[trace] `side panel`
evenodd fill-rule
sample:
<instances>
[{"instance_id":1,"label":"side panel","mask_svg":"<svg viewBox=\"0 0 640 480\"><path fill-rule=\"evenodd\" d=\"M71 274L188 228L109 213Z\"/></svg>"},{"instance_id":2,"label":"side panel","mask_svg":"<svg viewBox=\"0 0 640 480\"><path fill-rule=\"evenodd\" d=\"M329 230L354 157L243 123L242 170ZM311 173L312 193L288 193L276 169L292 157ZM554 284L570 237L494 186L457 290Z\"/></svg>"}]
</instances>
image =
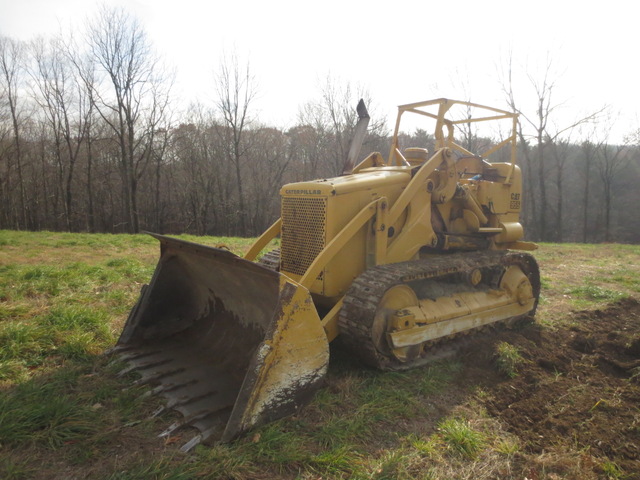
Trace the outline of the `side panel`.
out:
<instances>
[{"instance_id":1,"label":"side panel","mask_svg":"<svg viewBox=\"0 0 640 480\"><path fill-rule=\"evenodd\" d=\"M298 281L320 252L364 207L377 198L386 197L390 203L396 200L410 179L409 172L389 170L390 171L365 172L327 180L286 185L281 191L282 205L281 271L293 279ZM366 269L368 248L373 248L369 237L373 238L370 223L360 230L328 264L315 281L310 290L321 305L329 307L346 291L356 277Z\"/></svg>"},{"instance_id":2,"label":"side panel","mask_svg":"<svg viewBox=\"0 0 640 480\"><path fill-rule=\"evenodd\" d=\"M515 242L522 239L524 235L523 229L519 219L520 213L522 206L522 188L521 171L519 167L515 165L510 183L506 184L498 182L481 181L478 190L478 200L484 206L496 217L495 224L503 229L502 233L496 235L494 239L497 244ZM510 164L502 163L495 163L491 165L496 168L500 177L506 177L510 169L512 168Z\"/></svg>"}]
</instances>

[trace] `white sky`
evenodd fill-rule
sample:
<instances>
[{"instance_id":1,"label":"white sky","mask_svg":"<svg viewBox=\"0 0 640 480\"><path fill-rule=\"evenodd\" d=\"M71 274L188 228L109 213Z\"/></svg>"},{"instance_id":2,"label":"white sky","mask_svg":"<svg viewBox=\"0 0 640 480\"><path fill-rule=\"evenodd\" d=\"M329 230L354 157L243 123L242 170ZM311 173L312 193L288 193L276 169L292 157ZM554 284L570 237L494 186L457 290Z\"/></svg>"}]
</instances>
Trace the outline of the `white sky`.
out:
<instances>
[{"instance_id":1,"label":"white sky","mask_svg":"<svg viewBox=\"0 0 640 480\"><path fill-rule=\"evenodd\" d=\"M177 95L186 101L198 99L208 104L213 99L213 73L223 51L236 51L242 60L247 58L258 81L259 98L256 104L261 121L284 128L294 123L299 105L318 96L320 82L327 76L367 88L379 109L392 127L397 105L444 96L504 108L497 69L512 50L515 69L539 77L547 58L551 58L557 87L554 103L563 103L564 123L608 104L618 116L615 132L619 136L639 127L640 107L637 22L640 6L636 1L611 0L607 2L555 0L522 1L470 0L375 1L329 0L314 2L279 0L200 0L104 0L0 0L0 34L26 40L72 27L79 28L96 11L99 4L124 6L141 20L158 51L177 72ZM515 90L523 102L535 93L523 75Z\"/></svg>"}]
</instances>

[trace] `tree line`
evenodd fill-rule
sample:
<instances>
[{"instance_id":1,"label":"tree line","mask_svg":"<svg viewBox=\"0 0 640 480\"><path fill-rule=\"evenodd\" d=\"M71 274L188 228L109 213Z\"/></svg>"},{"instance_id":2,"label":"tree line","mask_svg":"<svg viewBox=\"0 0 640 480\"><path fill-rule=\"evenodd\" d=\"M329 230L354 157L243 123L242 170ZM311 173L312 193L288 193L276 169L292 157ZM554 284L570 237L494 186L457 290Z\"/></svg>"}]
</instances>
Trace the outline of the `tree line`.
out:
<instances>
[{"instance_id":1,"label":"tree line","mask_svg":"<svg viewBox=\"0 0 640 480\"><path fill-rule=\"evenodd\" d=\"M202 235L257 236L279 216L279 189L284 183L340 175L357 119L355 108L358 98L365 97L373 118L362 152L387 152L391 142L385 120L378 118L366 91L328 78L318 90L317 97L301 105L294 127L284 129L264 124L254 113L257 82L249 65L230 54L222 60L211 83L216 96L212 105L196 104L183 111L172 102L172 78L155 52L141 24L124 10L104 7L86 26L84 33L26 42L0 36L0 229L128 232L192 233ZM559 128L554 121L553 84L545 75L541 81L531 80L537 106L529 111L521 109L509 81L502 81L506 105L521 114L518 128L520 164L525 176L523 223L531 240L595 242L606 241L640 242L640 216L634 211L640 197L635 187L640 179L640 134L631 130L624 142L609 143L609 123L599 111ZM424 129L402 134L402 147L426 147L433 151L433 137ZM499 141L470 129L459 133L467 144Z\"/></svg>"}]
</instances>

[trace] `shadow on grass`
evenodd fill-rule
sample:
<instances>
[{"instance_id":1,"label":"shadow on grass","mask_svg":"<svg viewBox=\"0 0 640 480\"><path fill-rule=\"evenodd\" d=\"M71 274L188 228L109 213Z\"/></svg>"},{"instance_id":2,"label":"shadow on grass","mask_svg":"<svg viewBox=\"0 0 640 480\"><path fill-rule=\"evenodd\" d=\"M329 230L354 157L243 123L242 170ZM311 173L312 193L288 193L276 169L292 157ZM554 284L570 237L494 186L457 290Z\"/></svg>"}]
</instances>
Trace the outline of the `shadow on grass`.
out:
<instances>
[{"instance_id":1,"label":"shadow on grass","mask_svg":"<svg viewBox=\"0 0 640 480\"><path fill-rule=\"evenodd\" d=\"M0 391L0 477L4 479L73 477L115 479L186 478L295 478L300 474L321 476L325 478L376 478L375 471L385 450L403 453L409 443L406 438L426 438L436 430L438 422L457 406L468 400L468 393L455 384L463 365L458 361L448 361L405 372L381 372L363 366L338 345L332 345L330 366L325 385L310 404L292 416L259 428L231 444L203 445L187 456L177 451L182 439L169 437L165 442L156 436L178 417L172 415L151 419L151 412L160 405L158 398L143 398L144 388L129 388L132 378L116 378L122 365L108 363L108 358L96 356L82 360L69 360L54 370Z\"/></svg>"}]
</instances>

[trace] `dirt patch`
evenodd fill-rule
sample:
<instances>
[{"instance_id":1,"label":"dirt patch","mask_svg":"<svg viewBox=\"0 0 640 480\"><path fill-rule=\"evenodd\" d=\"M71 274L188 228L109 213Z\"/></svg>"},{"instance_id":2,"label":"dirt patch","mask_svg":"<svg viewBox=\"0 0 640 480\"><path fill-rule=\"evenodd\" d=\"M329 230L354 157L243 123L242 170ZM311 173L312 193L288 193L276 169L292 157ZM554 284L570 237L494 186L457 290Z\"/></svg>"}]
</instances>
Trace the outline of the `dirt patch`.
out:
<instances>
[{"instance_id":1,"label":"dirt patch","mask_svg":"<svg viewBox=\"0 0 640 480\"><path fill-rule=\"evenodd\" d=\"M488 413L501 419L510 431L520 438L526 452L539 455L565 448L575 451L585 452L599 460L593 464L594 475L602 476L608 463L620 468L628 479L640 479L640 303L632 299L626 299L601 310L572 313L566 327L555 330L544 329L534 324L518 330L502 332L474 344L465 361L467 365L466 376L473 377L487 393L484 400ZM492 355L498 342L508 342L518 348L524 360L516 377L508 379L497 374Z\"/></svg>"}]
</instances>

